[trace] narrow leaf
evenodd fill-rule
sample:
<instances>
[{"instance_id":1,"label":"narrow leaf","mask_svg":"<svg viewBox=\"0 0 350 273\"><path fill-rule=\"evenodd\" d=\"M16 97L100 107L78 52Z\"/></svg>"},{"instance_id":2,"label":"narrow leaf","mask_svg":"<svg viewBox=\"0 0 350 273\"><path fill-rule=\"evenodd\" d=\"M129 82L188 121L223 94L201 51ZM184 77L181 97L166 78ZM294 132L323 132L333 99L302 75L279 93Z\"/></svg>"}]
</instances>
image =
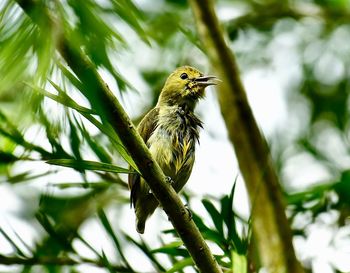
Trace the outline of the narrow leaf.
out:
<instances>
[{"instance_id":1,"label":"narrow leaf","mask_svg":"<svg viewBox=\"0 0 350 273\"><path fill-rule=\"evenodd\" d=\"M60 96L55 95L43 89L36 87L32 85L27 84L45 96L50 98L61 104L71 108L77 111L94 125L103 133L108 136L114 146L118 152L127 162L134 170L138 171L137 167L133 160L128 153L125 148L121 143L118 136L114 131L112 127L108 124L104 124L100 122L94 117L90 114L94 114L94 111L87 108L81 106L74 102L74 100L69 97L62 89L52 82L51 83L56 89L59 92ZM72 78L76 76L70 74ZM67 69L65 72L70 73ZM65 94L64 98L61 97Z\"/></svg>"},{"instance_id":2,"label":"narrow leaf","mask_svg":"<svg viewBox=\"0 0 350 273\"><path fill-rule=\"evenodd\" d=\"M158 272L163 272L167 271L165 269L156 258L155 256L143 240L141 243L138 242L128 235L126 234L123 235L130 241L146 255L152 263Z\"/></svg>"},{"instance_id":3,"label":"narrow leaf","mask_svg":"<svg viewBox=\"0 0 350 273\"><path fill-rule=\"evenodd\" d=\"M238 254L237 252L233 251L231 252L232 266L232 272L239 273L247 273L247 259L245 255Z\"/></svg>"},{"instance_id":4,"label":"narrow leaf","mask_svg":"<svg viewBox=\"0 0 350 273\"><path fill-rule=\"evenodd\" d=\"M101 161L105 163L110 163L112 162L112 158L109 153L105 150L103 146L99 144L99 142L93 137L92 137L86 129L84 125L85 124L79 124L78 125L83 136L84 140L86 140L88 144L92 150L99 159Z\"/></svg>"},{"instance_id":5,"label":"narrow leaf","mask_svg":"<svg viewBox=\"0 0 350 273\"><path fill-rule=\"evenodd\" d=\"M49 92L42 88L37 87L29 83L25 83L38 93L55 101L63 105L82 113L92 114L96 113L94 111L85 107L81 106L78 104L72 99L57 85L51 81L49 80L51 84L58 91L59 95L56 95L50 92Z\"/></svg>"},{"instance_id":6,"label":"narrow leaf","mask_svg":"<svg viewBox=\"0 0 350 273\"><path fill-rule=\"evenodd\" d=\"M17 157L11 153L6 152L2 151L0 151L0 165L2 164L6 164L13 163L17 161L21 160L21 158Z\"/></svg>"},{"instance_id":7,"label":"narrow leaf","mask_svg":"<svg viewBox=\"0 0 350 273\"><path fill-rule=\"evenodd\" d=\"M172 248L170 249L177 248L183 246L183 242L181 241L176 241L168 244L166 244L159 248L152 250L153 254L155 252L159 252L164 249L167 249Z\"/></svg>"},{"instance_id":8,"label":"narrow leaf","mask_svg":"<svg viewBox=\"0 0 350 273\"><path fill-rule=\"evenodd\" d=\"M109 235L112 239L114 243L114 244L118 251L122 259L127 267L132 271L134 271L133 270L125 256L122 248L117 237L114 232L112 227L106 215L103 210L99 210L98 213L99 218L105 229Z\"/></svg>"},{"instance_id":9,"label":"narrow leaf","mask_svg":"<svg viewBox=\"0 0 350 273\"><path fill-rule=\"evenodd\" d=\"M60 69L62 73L69 81L71 83L75 86L78 90L83 91L83 85L79 79L69 70L67 69L65 65L64 65L59 62L58 61L58 66Z\"/></svg>"},{"instance_id":10,"label":"narrow leaf","mask_svg":"<svg viewBox=\"0 0 350 273\"><path fill-rule=\"evenodd\" d=\"M24 253L22 251L17 245L5 231L0 227L0 232L6 239L14 248L17 252L17 254L23 257L26 257Z\"/></svg>"},{"instance_id":11,"label":"narrow leaf","mask_svg":"<svg viewBox=\"0 0 350 273\"><path fill-rule=\"evenodd\" d=\"M134 171L124 168L116 166L111 164L92 161L83 160L79 161L72 159L52 159L45 162L49 164L61 166L68 167L76 169L81 169L90 170L101 171L117 173L134 173Z\"/></svg>"},{"instance_id":12,"label":"narrow leaf","mask_svg":"<svg viewBox=\"0 0 350 273\"><path fill-rule=\"evenodd\" d=\"M102 256L101 254L102 260L102 261L109 271L111 273L115 273L115 269L114 271L113 266L109 261L104 251L102 249Z\"/></svg>"},{"instance_id":13,"label":"narrow leaf","mask_svg":"<svg viewBox=\"0 0 350 273\"><path fill-rule=\"evenodd\" d=\"M203 198L202 203L210 215L215 226L218 232L223 236L224 236L223 227L223 217L213 204L208 200Z\"/></svg>"},{"instance_id":14,"label":"narrow leaf","mask_svg":"<svg viewBox=\"0 0 350 273\"><path fill-rule=\"evenodd\" d=\"M176 256L189 257L189 255L188 251L184 248L179 248L184 246L182 241L176 241L171 243L170 243L163 246L159 248L152 250L152 253L162 253L169 254L173 256Z\"/></svg>"},{"instance_id":15,"label":"narrow leaf","mask_svg":"<svg viewBox=\"0 0 350 273\"><path fill-rule=\"evenodd\" d=\"M165 272L167 273L171 273L178 272L184 268L188 266L192 266L194 265L193 261L191 257L187 258L186 258L174 264L172 268Z\"/></svg>"},{"instance_id":16,"label":"narrow leaf","mask_svg":"<svg viewBox=\"0 0 350 273\"><path fill-rule=\"evenodd\" d=\"M55 172L51 171L50 171L34 175L30 175L31 173L30 171L26 171L13 176L10 176L6 178L6 181L10 183L16 183L25 182L31 180L32 180L45 176L49 175Z\"/></svg>"}]
</instances>

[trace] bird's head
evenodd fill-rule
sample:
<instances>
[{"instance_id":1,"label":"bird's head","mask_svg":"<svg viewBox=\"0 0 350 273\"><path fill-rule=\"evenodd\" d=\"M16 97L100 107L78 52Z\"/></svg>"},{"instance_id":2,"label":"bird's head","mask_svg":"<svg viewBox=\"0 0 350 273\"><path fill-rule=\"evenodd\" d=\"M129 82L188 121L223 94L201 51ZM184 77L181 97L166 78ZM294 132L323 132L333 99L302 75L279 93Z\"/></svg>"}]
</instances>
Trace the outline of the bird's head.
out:
<instances>
[{"instance_id":1,"label":"bird's head","mask_svg":"<svg viewBox=\"0 0 350 273\"><path fill-rule=\"evenodd\" d=\"M176 69L168 78L162 90L158 101L158 105L161 106L166 105L170 106L179 105L185 105L188 107L193 109L197 101L204 96L204 91L207 86L213 85L217 84L218 79L214 76L206 76L195 68L188 66L184 66Z\"/></svg>"}]
</instances>

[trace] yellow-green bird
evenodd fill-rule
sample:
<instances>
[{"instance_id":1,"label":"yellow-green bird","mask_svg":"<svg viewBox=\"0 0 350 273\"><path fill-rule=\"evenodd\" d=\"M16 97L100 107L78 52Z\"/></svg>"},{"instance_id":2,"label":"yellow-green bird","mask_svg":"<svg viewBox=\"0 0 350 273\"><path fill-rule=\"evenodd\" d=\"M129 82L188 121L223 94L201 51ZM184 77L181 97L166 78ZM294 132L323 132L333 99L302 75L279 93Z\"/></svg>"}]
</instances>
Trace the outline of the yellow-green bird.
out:
<instances>
[{"instance_id":1,"label":"yellow-green bird","mask_svg":"<svg viewBox=\"0 0 350 273\"><path fill-rule=\"evenodd\" d=\"M181 190L189 178L191 173L195 158L195 146L199 139L199 128L202 127L202 123L198 117L194 114L194 109L199 99L204 97L204 89L208 86L216 84L217 80L216 76L204 76L201 72L194 68L189 66L184 66L176 69L168 78L161 92L156 106L147 113L138 126L138 131L149 149L153 157L160 166L177 193ZM129 174L130 200L135 209L136 219L136 228L139 233L144 233L145 225L146 220L155 210L159 204L155 198L145 180L137 174Z\"/></svg>"}]
</instances>

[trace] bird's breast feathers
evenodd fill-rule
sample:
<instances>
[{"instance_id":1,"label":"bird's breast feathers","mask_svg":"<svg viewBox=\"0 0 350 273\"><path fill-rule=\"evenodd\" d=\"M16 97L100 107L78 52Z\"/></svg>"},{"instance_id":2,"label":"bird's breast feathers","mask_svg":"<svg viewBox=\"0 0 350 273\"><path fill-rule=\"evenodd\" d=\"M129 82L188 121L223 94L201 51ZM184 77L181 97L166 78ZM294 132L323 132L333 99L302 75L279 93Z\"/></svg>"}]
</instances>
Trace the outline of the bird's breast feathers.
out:
<instances>
[{"instance_id":1,"label":"bird's breast feathers","mask_svg":"<svg viewBox=\"0 0 350 273\"><path fill-rule=\"evenodd\" d=\"M160 165L166 175L171 176L175 181L177 176L181 176L181 171L187 170L192 168L194 161L195 143L198 137L198 124L200 127L200 121L195 117L193 113L189 114L184 112L180 107L168 107L160 110L157 126L148 140L147 143L149 147L151 154Z\"/></svg>"}]
</instances>

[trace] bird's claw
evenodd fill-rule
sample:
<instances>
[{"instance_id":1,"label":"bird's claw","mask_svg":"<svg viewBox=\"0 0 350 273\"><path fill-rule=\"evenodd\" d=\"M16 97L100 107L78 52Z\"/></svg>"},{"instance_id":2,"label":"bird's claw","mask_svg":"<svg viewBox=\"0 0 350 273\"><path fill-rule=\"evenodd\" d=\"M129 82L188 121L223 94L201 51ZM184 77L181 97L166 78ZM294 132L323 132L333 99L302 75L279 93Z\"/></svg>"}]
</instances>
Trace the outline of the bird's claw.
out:
<instances>
[{"instance_id":1,"label":"bird's claw","mask_svg":"<svg viewBox=\"0 0 350 273\"><path fill-rule=\"evenodd\" d=\"M166 176L166 182L172 186L173 184L174 186L174 181L170 176ZM149 189L148 194L153 194L151 189Z\"/></svg>"},{"instance_id":2,"label":"bird's claw","mask_svg":"<svg viewBox=\"0 0 350 273\"><path fill-rule=\"evenodd\" d=\"M188 205L189 204L186 204L184 205L186 210L187 210L189 217L190 220L192 220L192 213Z\"/></svg>"},{"instance_id":3,"label":"bird's claw","mask_svg":"<svg viewBox=\"0 0 350 273\"><path fill-rule=\"evenodd\" d=\"M166 182L170 184L171 185L175 184L174 183L174 181L170 176L166 176Z\"/></svg>"}]
</instances>

